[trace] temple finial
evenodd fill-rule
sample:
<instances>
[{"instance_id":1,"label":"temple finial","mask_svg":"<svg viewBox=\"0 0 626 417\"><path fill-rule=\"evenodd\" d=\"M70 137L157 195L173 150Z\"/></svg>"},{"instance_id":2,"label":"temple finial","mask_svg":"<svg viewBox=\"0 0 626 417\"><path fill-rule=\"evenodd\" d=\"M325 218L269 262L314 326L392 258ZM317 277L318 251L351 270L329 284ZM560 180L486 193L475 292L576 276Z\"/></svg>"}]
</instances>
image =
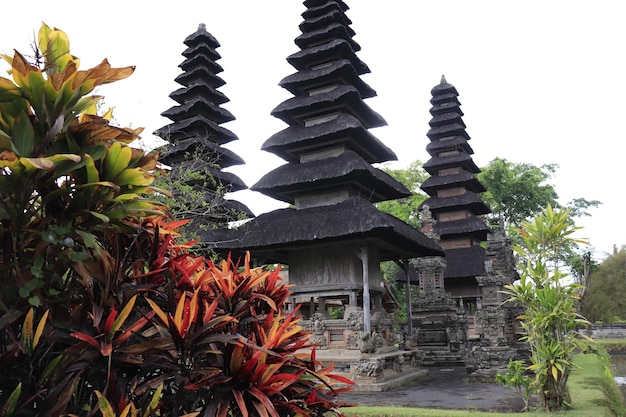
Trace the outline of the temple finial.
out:
<instances>
[{"instance_id":1,"label":"temple finial","mask_svg":"<svg viewBox=\"0 0 626 417\"><path fill-rule=\"evenodd\" d=\"M206 31L206 25L204 23L200 23L198 29L198 30L205 31Z\"/></svg>"},{"instance_id":2,"label":"temple finial","mask_svg":"<svg viewBox=\"0 0 626 417\"><path fill-rule=\"evenodd\" d=\"M440 84L446 84L447 82L445 77L446 76L442 74Z\"/></svg>"}]
</instances>

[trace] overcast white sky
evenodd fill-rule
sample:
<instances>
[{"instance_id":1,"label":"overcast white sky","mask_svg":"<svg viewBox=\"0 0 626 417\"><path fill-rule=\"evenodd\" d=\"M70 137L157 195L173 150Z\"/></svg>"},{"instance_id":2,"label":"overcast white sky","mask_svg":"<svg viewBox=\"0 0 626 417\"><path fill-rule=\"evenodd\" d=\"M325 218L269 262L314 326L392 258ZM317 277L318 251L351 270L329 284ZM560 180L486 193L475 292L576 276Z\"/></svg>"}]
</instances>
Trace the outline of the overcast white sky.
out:
<instances>
[{"instance_id":1,"label":"overcast white sky","mask_svg":"<svg viewBox=\"0 0 626 417\"><path fill-rule=\"evenodd\" d=\"M373 71L362 78L379 94L366 102L386 119L389 126L370 131L397 153L399 160L393 167L404 167L414 160L428 161L426 150L431 88L439 83L442 73L458 89L476 165L483 166L496 157L539 165L556 162L560 167L552 181L563 204L578 197L604 202L600 208L592 211L593 218L579 220L584 229L578 236L589 238L599 257L626 243L624 168L626 152L623 123L626 92L626 4L622 1L534 0L514 1L492 0L346 0L351 9L347 13L362 49L359 56ZM299 0L238 0L180 1L163 3L113 0L101 3L31 0L26 5L13 2L5 5L0 34L0 52L11 53L13 47L27 54L42 21L68 32L74 54L81 58L83 70L95 65L106 56L113 66L137 65L134 76L98 90L115 109L119 123L146 128L142 139L151 140L152 132L170 122L159 114L176 104L167 96L179 86L174 80L181 72L183 40L203 22L222 45L218 50L224 72L218 74L228 83L220 89L231 101L222 106L232 112L237 120L222 125L240 138L227 146L244 159L247 165L231 169L250 186L283 161L259 149L265 140L287 125L270 115L271 110L291 95L276 84L295 71L286 61L286 57L299 50L293 41L300 33L298 26L305 8ZM284 205L260 194L247 191L232 195L258 214Z\"/></svg>"}]
</instances>

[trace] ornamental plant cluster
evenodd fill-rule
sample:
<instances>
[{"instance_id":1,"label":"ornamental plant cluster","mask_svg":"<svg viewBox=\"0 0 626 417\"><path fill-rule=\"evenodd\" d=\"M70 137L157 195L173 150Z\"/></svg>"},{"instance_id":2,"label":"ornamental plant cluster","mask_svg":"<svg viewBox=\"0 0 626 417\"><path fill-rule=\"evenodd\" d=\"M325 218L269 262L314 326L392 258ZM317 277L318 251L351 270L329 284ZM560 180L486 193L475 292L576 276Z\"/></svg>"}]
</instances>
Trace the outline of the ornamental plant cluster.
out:
<instances>
[{"instance_id":1,"label":"ornamental plant cluster","mask_svg":"<svg viewBox=\"0 0 626 417\"><path fill-rule=\"evenodd\" d=\"M559 265L561 252L570 247L574 243L586 243L586 240L577 239L572 236L579 229L570 222L570 209L554 209L549 205L531 221L523 222L519 234L524 246L514 247L519 258L520 280L511 285L505 285L505 292L509 297L507 302L515 303L523 307L524 312L518 319L521 326L522 340L527 341L530 351L530 365L524 369L519 363L510 363L508 373L499 377L500 381L515 387L523 395L527 407L533 389L538 392L543 408L550 412L557 412L570 405L571 401L567 386L568 379L574 366L572 359L573 354L584 345L584 341L589 339L577 330L589 324L586 320L576 312L583 286L571 281ZM530 371L535 377L530 381L524 376L524 371Z\"/></svg>"},{"instance_id":2,"label":"ornamental plant cluster","mask_svg":"<svg viewBox=\"0 0 626 417\"><path fill-rule=\"evenodd\" d=\"M130 147L142 130L112 126L109 112L99 116L97 110L101 97L92 94L97 86L127 78L135 68L112 68L106 60L89 70L79 70L79 60L71 54L66 33L43 24L38 35L35 58L30 61L18 52L4 58L10 65L9 77L0 79L0 416L292 416L321 416L329 411L340 415L334 383L350 384L317 361L314 353L300 354L309 344L309 332L300 327L295 312L287 313L284 308L290 289L279 279L279 270L251 269L249 259L216 262L190 254L191 243L179 243L177 230L184 222L171 221L167 207L154 198L155 193L168 193L153 187L158 155Z\"/></svg>"}]
</instances>

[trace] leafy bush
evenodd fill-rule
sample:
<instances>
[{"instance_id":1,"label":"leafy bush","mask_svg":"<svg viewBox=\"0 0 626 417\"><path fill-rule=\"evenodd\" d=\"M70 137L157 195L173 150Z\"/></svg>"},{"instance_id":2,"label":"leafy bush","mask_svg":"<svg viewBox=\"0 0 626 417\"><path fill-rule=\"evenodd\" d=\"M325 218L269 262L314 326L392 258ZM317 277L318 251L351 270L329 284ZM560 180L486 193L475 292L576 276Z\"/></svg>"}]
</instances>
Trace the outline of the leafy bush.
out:
<instances>
[{"instance_id":1,"label":"leafy bush","mask_svg":"<svg viewBox=\"0 0 626 417\"><path fill-rule=\"evenodd\" d=\"M313 355L302 355L298 351L308 347L308 333L299 326L295 312L287 313L283 308L289 292L276 272L250 268L248 258L241 266L229 259L218 265L189 253L190 244L177 243L178 230L185 222L170 222L167 207L147 196L159 191L151 186L158 156L128 146L142 130L111 126L107 115L96 115L98 96L88 96L96 86L126 78L134 68L111 68L106 60L92 69L79 71L77 58L69 54L69 42L64 32L43 25L38 35L38 62L30 63L18 52L6 59L11 65L12 79L0 78L0 323L0 416L139 416L246 416L250 414L266 416L320 415L336 409L331 381L351 382L331 374L332 367L323 368Z\"/></svg>"}]
</instances>

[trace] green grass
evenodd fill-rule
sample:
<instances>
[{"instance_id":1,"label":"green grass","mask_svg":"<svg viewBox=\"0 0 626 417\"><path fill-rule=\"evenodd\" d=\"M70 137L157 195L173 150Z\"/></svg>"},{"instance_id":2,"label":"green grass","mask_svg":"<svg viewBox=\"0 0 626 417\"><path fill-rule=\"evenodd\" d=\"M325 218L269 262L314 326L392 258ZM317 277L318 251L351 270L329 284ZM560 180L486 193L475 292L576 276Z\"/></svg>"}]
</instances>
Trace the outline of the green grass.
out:
<instances>
[{"instance_id":1,"label":"green grass","mask_svg":"<svg viewBox=\"0 0 626 417\"><path fill-rule=\"evenodd\" d=\"M579 354L574 356L574 362L578 367L574 369L569 379L568 384L572 400L571 408L557 413L548 413L539 408L523 414L524 417L531 417L555 415L561 415L569 417L626 417L626 408L624 402L612 378L612 374L606 372L606 355L601 345L599 348L600 354ZM471 410L448 410L396 407L350 407L342 410L347 417L462 417L470 415L472 417L510 417L517 413L494 413ZM626 344L626 340L622 340L622 344Z\"/></svg>"}]
</instances>

